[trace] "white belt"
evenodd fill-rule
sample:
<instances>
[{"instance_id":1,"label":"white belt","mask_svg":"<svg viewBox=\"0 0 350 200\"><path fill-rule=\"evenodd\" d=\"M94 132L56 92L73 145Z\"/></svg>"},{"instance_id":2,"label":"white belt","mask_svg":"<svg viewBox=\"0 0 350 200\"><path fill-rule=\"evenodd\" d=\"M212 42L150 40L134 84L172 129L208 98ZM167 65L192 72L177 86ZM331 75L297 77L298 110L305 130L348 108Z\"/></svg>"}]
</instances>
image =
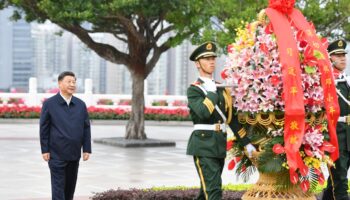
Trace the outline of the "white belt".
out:
<instances>
[{"instance_id":1,"label":"white belt","mask_svg":"<svg viewBox=\"0 0 350 200\"><path fill-rule=\"evenodd\" d=\"M350 124L350 116L341 116L338 118L338 122L341 122Z\"/></svg>"},{"instance_id":2,"label":"white belt","mask_svg":"<svg viewBox=\"0 0 350 200\"><path fill-rule=\"evenodd\" d=\"M216 123L218 124L195 124L194 126L194 130L206 130L219 131L226 132L226 124L222 124Z\"/></svg>"}]
</instances>

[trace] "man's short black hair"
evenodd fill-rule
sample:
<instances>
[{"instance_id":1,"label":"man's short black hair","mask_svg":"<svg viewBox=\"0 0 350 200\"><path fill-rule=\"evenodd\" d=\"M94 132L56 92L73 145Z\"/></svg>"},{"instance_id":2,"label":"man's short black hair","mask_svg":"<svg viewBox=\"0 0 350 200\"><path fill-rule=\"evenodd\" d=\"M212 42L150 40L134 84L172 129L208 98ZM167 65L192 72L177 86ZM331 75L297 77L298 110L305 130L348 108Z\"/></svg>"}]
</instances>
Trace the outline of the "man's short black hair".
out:
<instances>
[{"instance_id":1,"label":"man's short black hair","mask_svg":"<svg viewBox=\"0 0 350 200\"><path fill-rule=\"evenodd\" d=\"M74 73L70 71L66 71L62 72L60 75L59 73L58 80L58 81L62 81L64 78L64 77L68 76L72 76L72 77L76 78Z\"/></svg>"}]
</instances>

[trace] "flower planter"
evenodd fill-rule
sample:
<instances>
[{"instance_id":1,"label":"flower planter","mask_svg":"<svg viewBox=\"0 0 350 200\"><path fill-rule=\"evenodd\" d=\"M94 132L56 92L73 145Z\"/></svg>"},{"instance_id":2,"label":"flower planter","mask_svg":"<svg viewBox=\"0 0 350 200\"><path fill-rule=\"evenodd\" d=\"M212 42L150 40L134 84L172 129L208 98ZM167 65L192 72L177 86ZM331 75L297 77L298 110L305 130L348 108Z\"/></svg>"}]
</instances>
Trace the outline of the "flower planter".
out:
<instances>
[{"instance_id":1,"label":"flower planter","mask_svg":"<svg viewBox=\"0 0 350 200\"><path fill-rule=\"evenodd\" d=\"M298 200L316 200L316 196L311 193L307 193L303 192L301 188L297 186L294 185L287 189L282 189L280 190L276 189L283 186L279 185L278 180L281 175L280 174L272 173L268 174L260 173L260 176L256 184L245 192L243 196L242 195L242 200L289 200L293 199Z\"/></svg>"}]
</instances>

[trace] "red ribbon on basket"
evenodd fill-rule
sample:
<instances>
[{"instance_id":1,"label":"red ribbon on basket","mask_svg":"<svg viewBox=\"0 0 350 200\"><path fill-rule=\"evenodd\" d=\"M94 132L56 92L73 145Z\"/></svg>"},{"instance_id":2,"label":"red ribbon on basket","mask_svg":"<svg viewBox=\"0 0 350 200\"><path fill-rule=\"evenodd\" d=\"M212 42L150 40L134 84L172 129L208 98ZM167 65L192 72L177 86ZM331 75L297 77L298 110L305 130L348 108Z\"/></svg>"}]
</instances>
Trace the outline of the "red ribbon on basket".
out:
<instances>
[{"instance_id":1,"label":"red ribbon on basket","mask_svg":"<svg viewBox=\"0 0 350 200\"><path fill-rule=\"evenodd\" d=\"M335 131L337 120L339 116L339 107L336 95L330 62L328 57L326 49L316 35L314 28L312 28L300 11L294 8L295 0L270 0L269 4L269 8L266 9L266 13L269 18L273 28L274 33L276 34L278 47L282 69L283 89L285 104L284 147L290 171L290 178L292 183L296 183L295 176L298 169L302 176L306 176L308 172L308 168L303 162L299 152L305 130L305 122L304 97L301 79L301 73L297 43L294 37L291 27L291 22L295 25L297 29L304 31L303 37L312 45L312 50L317 58L317 62L321 75L321 83L324 91L324 95L326 111L329 122L328 126L331 144L338 148L337 137ZM338 157L339 151L334 151L330 156L334 160Z\"/></svg>"},{"instance_id":2,"label":"red ribbon on basket","mask_svg":"<svg viewBox=\"0 0 350 200\"><path fill-rule=\"evenodd\" d=\"M298 30L303 31L303 38L312 46L314 57L316 57L318 67L321 73L321 84L323 89L324 95L324 101L328 122L328 127L330 139L330 143L337 149L330 153L331 159L334 161L339 157L338 144L336 132L336 125L340 114L340 110L337 98L336 89L334 81L334 76L332 72L332 66L326 48L322 42L317 36L314 27L310 25L300 11L294 8L293 11L289 16L292 21L293 21L295 26Z\"/></svg>"},{"instance_id":3,"label":"red ribbon on basket","mask_svg":"<svg viewBox=\"0 0 350 200\"><path fill-rule=\"evenodd\" d=\"M283 13L271 8L267 8L266 13L270 20L277 38L277 41L280 58L280 62L282 66L283 90L284 95L285 107L284 143L284 146L287 158L287 162L290 170L295 171L299 168L306 170L299 153L299 148L300 148L305 130L305 120L304 97L301 78L301 72L299 58L299 53L295 39L288 19Z\"/></svg>"}]
</instances>

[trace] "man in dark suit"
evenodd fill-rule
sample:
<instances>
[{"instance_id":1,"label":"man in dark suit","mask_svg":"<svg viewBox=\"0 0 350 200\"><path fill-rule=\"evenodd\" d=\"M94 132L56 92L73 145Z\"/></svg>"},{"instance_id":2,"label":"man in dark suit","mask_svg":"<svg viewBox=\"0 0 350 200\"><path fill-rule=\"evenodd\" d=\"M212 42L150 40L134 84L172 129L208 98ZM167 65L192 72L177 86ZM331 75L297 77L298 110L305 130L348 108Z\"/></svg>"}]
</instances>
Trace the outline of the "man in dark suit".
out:
<instances>
[{"instance_id":1,"label":"man in dark suit","mask_svg":"<svg viewBox=\"0 0 350 200\"><path fill-rule=\"evenodd\" d=\"M40 119L40 141L43 160L48 161L51 175L52 199L55 200L72 200L74 195L78 172L79 162L81 155L81 148L83 151L83 159L84 161L88 160L91 152L91 141L90 122L86 106L84 102L73 95L76 89L76 78L73 72L66 72L61 73L58 77L58 83L60 92L54 96L48 99L43 104Z\"/></svg>"},{"instance_id":2,"label":"man in dark suit","mask_svg":"<svg viewBox=\"0 0 350 200\"><path fill-rule=\"evenodd\" d=\"M246 136L244 129L239 129L240 127L237 116L233 115L232 104L232 98L230 92L224 88L217 88L212 76L215 70L216 46L213 42L206 42L195 49L191 55L190 60L194 61L199 73L199 79L191 85L187 90L188 104L192 120L194 124L194 129L188 142L187 151L187 155L193 155L194 161L201 183L200 193L197 199L214 200L220 200L222 197L222 184L221 175L223 170L226 154L227 132L228 126L232 129L238 141L241 145L245 147L250 156L255 149Z\"/></svg>"},{"instance_id":3,"label":"man in dark suit","mask_svg":"<svg viewBox=\"0 0 350 200\"><path fill-rule=\"evenodd\" d=\"M330 43L327 49L331 60L333 65L334 77L337 84L336 85L340 110L340 116L338 120L336 131L337 131L338 144L339 148L339 159L335 161L335 167L330 167L329 171L330 175L327 183L327 187L324 191L322 200L348 200L348 183L347 174L350 164L350 108L349 104L350 98L350 78L345 74L346 62L346 41L342 40L337 40L331 43Z\"/></svg>"}]
</instances>

